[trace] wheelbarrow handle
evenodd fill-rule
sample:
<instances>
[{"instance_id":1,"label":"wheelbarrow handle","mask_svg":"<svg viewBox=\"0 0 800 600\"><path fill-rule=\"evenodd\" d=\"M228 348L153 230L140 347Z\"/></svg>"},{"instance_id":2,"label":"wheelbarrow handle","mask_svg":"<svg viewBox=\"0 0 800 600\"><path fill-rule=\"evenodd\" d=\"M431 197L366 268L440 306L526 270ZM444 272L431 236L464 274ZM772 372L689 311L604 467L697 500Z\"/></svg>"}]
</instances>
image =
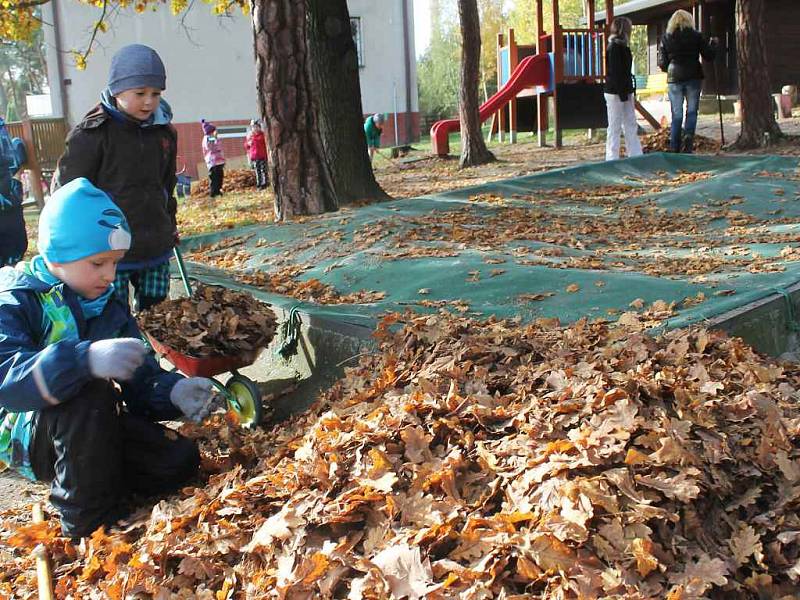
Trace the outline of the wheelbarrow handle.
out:
<instances>
[{"instance_id":1,"label":"wheelbarrow handle","mask_svg":"<svg viewBox=\"0 0 800 600\"><path fill-rule=\"evenodd\" d=\"M187 296L192 297L192 290L187 274L186 268L183 259L182 254L177 246L173 248L173 251L180 276L184 285Z\"/></svg>"}]
</instances>

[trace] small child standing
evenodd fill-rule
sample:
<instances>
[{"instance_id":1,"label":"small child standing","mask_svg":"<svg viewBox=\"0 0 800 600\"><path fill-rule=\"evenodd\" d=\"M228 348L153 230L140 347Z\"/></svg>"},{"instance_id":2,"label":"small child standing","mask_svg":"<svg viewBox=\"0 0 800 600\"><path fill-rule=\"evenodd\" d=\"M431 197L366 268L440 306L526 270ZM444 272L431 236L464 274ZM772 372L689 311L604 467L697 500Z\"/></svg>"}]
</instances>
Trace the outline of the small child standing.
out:
<instances>
[{"instance_id":1,"label":"small child standing","mask_svg":"<svg viewBox=\"0 0 800 600\"><path fill-rule=\"evenodd\" d=\"M166 298L169 287L169 261L178 239L176 214L177 204L174 194L176 178L177 132L171 124L172 110L161 96L166 84L165 67L154 49L138 44L132 44L122 48L112 56L107 89L101 93L101 100L69 134L65 153L59 160L54 187L62 186L77 178L84 177L111 196L124 213L133 233L133 245L118 267L115 288L120 299L127 302L129 282L134 286L137 309L144 310Z\"/></svg>"},{"instance_id":2,"label":"small child standing","mask_svg":"<svg viewBox=\"0 0 800 600\"><path fill-rule=\"evenodd\" d=\"M12 139L8 133L4 120L0 117L0 267L14 264L21 259L27 249L28 243L22 205L22 183L14 178L21 167L24 160L19 151L18 138Z\"/></svg>"},{"instance_id":3,"label":"small child standing","mask_svg":"<svg viewBox=\"0 0 800 600\"><path fill-rule=\"evenodd\" d=\"M257 189L261 190L266 189L269 183L266 167L267 163L267 152L265 136L258 121L252 119L250 123L250 128L246 137L244 145L251 163L255 172Z\"/></svg>"},{"instance_id":4,"label":"small child standing","mask_svg":"<svg viewBox=\"0 0 800 600\"><path fill-rule=\"evenodd\" d=\"M384 117L382 113L377 113L365 119L364 128L370 160L371 162L375 153L380 146L381 135L383 131L381 126L384 120Z\"/></svg>"},{"instance_id":5,"label":"small child standing","mask_svg":"<svg viewBox=\"0 0 800 600\"><path fill-rule=\"evenodd\" d=\"M130 494L159 495L177 490L196 474L200 457L195 443L156 422L183 417L197 422L209 414L214 385L206 378L189 378L161 369L146 345L128 307L115 296L113 285L117 265L132 245L124 213L101 191L84 178L77 178L56 191L45 206L39 219L38 254L31 261L0 269L0 470L7 465L28 478L51 483L50 502L60 511L63 534L73 538L86 536L102 525L110 525L125 515L119 506Z\"/></svg>"},{"instance_id":6,"label":"small child standing","mask_svg":"<svg viewBox=\"0 0 800 600\"><path fill-rule=\"evenodd\" d=\"M224 179L224 171L225 159L222 144L217 135L217 129L215 125L203 119L201 123L204 134L202 142L203 154L209 173L210 197L221 196Z\"/></svg>"}]
</instances>

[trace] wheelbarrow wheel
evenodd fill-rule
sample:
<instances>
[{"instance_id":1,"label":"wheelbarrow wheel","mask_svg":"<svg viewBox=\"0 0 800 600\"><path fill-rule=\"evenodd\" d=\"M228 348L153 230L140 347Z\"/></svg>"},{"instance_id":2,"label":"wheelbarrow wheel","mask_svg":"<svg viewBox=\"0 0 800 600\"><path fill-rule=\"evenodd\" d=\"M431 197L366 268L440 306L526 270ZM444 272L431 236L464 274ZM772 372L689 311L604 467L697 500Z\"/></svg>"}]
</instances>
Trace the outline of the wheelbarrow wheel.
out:
<instances>
[{"instance_id":1,"label":"wheelbarrow wheel","mask_svg":"<svg viewBox=\"0 0 800 600\"><path fill-rule=\"evenodd\" d=\"M234 374L226 384L226 388L231 396L228 400L228 408L235 416L239 423L243 427L252 428L256 426L261 422L263 415L263 408L261 398L261 393L255 382L248 378L238 374Z\"/></svg>"}]
</instances>

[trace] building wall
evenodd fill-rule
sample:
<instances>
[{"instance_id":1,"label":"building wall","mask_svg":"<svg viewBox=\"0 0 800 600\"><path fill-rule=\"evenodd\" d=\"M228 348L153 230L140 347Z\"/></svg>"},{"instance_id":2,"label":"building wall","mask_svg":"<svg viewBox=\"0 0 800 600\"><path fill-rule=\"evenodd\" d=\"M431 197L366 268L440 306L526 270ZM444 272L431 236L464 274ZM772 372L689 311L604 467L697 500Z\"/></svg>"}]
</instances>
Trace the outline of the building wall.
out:
<instances>
[{"instance_id":1,"label":"building wall","mask_svg":"<svg viewBox=\"0 0 800 600\"><path fill-rule=\"evenodd\" d=\"M766 14L766 34L767 50L772 92L777 94L783 85L800 85L800 62L798 62L800 55L800 0L772 0L765 4Z\"/></svg>"},{"instance_id":2,"label":"building wall","mask_svg":"<svg viewBox=\"0 0 800 600\"><path fill-rule=\"evenodd\" d=\"M416 57L414 45L414 24L413 0L406 3L410 25L408 55L410 59L410 108L406 104L402 0L349 0L348 4L351 17L360 17L362 22L363 42L363 65L360 70L363 111L368 114L379 112L390 113L419 112L416 67Z\"/></svg>"},{"instance_id":3,"label":"building wall","mask_svg":"<svg viewBox=\"0 0 800 600\"><path fill-rule=\"evenodd\" d=\"M797 58L800 54L800 0L771 0L765 4L767 53L772 93L778 93L782 86L789 84L800 85L800 69ZM712 94L716 92L715 76L718 71L720 78L720 92L724 94L738 94L738 72L736 62L736 26L733 0L722 1L705 5L702 27L705 35L718 37L721 42L720 54L716 64L703 62L706 76L703 93ZM657 45L666 27L673 5L668 5L669 10L658 16L651 17L648 23L648 67L650 73L657 73Z\"/></svg>"},{"instance_id":4,"label":"building wall","mask_svg":"<svg viewBox=\"0 0 800 600\"><path fill-rule=\"evenodd\" d=\"M119 11L110 18L108 32L99 36L84 72L76 69L70 56L57 53L54 27L45 27L49 72L55 80L51 82L54 112L74 124L98 101L101 90L105 88L111 57L119 47L132 43L148 44L158 51L167 68L167 87L164 97L172 107L179 134L179 160L185 163L188 172L195 174L202 135L198 123L201 118L224 124L242 124L258 116L255 66L249 17L240 13L230 16L214 16L207 5L199 3L182 18L173 17L167 4L139 15L131 10ZM386 112L393 126L393 113L398 112L400 121L406 122L406 111L411 112L410 121L417 124L408 140L402 127L400 142L418 140L418 100L413 30L413 2L405 0L349 0L350 15L361 20L362 62L360 73L363 111L367 114ZM100 9L70 0L55 0L44 6L44 22L59 24L59 47L63 50L86 47L93 24L99 18ZM410 90L407 95L402 4L407 1L409 23ZM233 156L242 154L241 139L232 138L224 143ZM385 127L384 144L394 144L394 133Z\"/></svg>"}]
</instances>

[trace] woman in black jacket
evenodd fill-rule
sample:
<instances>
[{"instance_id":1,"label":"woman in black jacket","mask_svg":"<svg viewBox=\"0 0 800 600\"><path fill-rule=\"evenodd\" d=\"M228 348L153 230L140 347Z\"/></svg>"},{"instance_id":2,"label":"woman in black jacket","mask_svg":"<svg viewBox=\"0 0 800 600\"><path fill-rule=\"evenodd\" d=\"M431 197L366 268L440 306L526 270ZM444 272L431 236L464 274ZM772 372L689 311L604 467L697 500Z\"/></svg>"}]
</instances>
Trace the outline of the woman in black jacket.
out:
<instances>
[{"instance_id":1,"label":"woman in black jacket","mask_svg":"<svg viewBox=\"0 0 800 600\"><path fill-rule=\"evenodd\" d=\"M716 39L712 38L710 43L696 30L694 19L691 14L684 10L677 10L669 20L666 35L662 38L659 51L659 68L668 74L668 91L671 107L672 118L670 140L670 151L690 153L693 151L693 138L695 133L703 75L700 57L712 62L716 52ZM686 105L685 123L683 117L684 101Z\"/></svg>"},{"instance_id":2,"label":"woman in black jacket","mask_svg":"<svg viewBox=\"0 0 800 600\"><path fill-rule=\"evenodd\" d=\"M632 54L628 44L632 30L632 23L627 17L618 17L612 20L606 56L606 78L604 93L608 115L608 123L606 147L606 160L615 160L620 158L620 133L624 131L626 149L628 157L642 155L642 149L637 133L637 122L635 112L635 102L632 72Z\"/></svg>"}]
</instances>

